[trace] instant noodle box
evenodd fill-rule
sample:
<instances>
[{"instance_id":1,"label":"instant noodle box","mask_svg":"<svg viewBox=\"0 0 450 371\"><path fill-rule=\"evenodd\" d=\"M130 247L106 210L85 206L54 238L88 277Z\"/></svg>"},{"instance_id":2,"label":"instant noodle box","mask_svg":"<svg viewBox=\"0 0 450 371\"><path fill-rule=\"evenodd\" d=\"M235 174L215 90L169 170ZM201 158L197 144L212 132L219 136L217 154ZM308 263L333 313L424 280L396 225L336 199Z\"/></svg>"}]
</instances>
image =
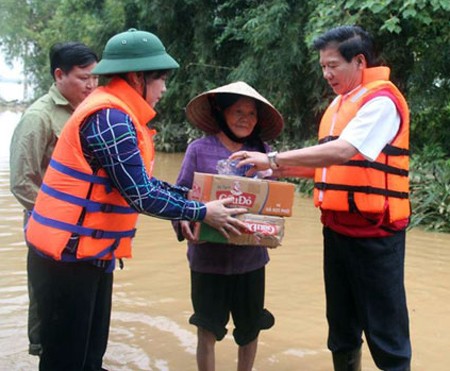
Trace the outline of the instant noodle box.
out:
<instances>
[{"instance_id":1,"label":"instant noodle box","mask_svg":"<svg viewBox=\"0 0 450 371\"><path fill-rule=\"evenodd\" d=\"M250 178L228 175L220 175L195 172L193 182L190 198L197 201L206 202L229 197L233 197L234 201L227 206L232 207L243 207L247 208L249 213L278 216L291 216L293 206L295 187L292 183Z\"/></svg>"},{"instance_id":2,"label":"instant noodle box","mask_svg":"<svg viewBox=\"0 0 450 371\"><path fill-rule=\"evenodd\" d=\"M223 236L219 231L204 223L197 223L194 233L196 237L199 241L207 241L217 243L226 243L238 245L242 245L265 246L270 248L274 248L280 245L284 234L284 217L253 214L242 214L235 217L246 224L247 230L241 231L242 235L230 235L229 239Z\"/></svg>"}]
</instances>

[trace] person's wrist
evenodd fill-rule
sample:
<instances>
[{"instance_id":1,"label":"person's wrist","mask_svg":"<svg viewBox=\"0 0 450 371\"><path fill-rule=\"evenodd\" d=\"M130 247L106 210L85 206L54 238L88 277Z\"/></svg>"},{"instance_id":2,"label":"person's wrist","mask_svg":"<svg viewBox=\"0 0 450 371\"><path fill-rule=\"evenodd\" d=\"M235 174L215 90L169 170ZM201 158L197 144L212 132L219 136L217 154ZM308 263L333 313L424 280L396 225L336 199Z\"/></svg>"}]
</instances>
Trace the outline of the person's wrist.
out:
<instances>
[{"instance_id":1,"label":"person's wrist","mask_svg":"<svg viewBox=\"0 0 450 371\"><path fill-rule=\"evenodd\" d=\"M279 163L278 165L277 158L278 152L276 151L272 151L267 154L268 158L269 165L272 170L275 170L279 168Z\"/></svg>"}]
</instances>

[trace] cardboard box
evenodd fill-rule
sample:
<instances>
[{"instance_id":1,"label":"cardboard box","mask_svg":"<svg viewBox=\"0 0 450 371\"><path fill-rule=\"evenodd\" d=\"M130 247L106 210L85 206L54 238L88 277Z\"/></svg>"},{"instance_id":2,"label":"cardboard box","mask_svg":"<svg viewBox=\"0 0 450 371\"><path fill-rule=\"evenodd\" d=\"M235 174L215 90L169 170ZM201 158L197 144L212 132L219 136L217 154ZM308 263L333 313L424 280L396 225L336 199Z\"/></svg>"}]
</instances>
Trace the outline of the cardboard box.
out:
<instances>
[{"instance_id":1,"label":"cardboard box","mask_svg":"<svg viewBox=\"0 0 450 371\"><path fill-rule=\"evenodd\" d=\"M282 244L281 243L284 235L284 219L283 217L252 214L242 214L235 217L244 222L249 230L244 230L240 236L236 235L233 235L227 240L219 231L204 223L197 223L197 227L194 233L196 237L199 241L205 241L217 243L226 243L238 245L263 246L274 248Z\"/></svg>"},{"instance_id":2,"label":"cardboard box","mask_svg":"<svg viewBox=\"0 0 450 371\"><path fill-rule=\"evenodd\" d=\"M198 201L205 202L213 200L226 198L232 196L235 201L228 205L231 207L243 207L247 208L249 213L278 216L292 216L292 211L294 198L295 186L291 183L226 175L220 175L195 172L192 187L191 198Z\"/></svg>"}]
</instances>

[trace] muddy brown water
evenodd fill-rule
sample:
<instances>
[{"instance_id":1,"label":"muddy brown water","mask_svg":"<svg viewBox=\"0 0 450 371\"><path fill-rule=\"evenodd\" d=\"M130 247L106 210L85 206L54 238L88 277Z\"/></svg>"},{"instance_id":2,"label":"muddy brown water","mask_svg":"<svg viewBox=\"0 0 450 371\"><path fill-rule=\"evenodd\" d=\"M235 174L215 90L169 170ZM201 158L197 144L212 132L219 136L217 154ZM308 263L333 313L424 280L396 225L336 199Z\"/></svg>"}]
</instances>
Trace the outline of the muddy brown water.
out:
<instances>
[{"instance_id":1,"label":"muddy brown water","mask_svg":"<svg viewBox=\"0 0 450 371\"><path fill-rule=\"evenodd\" d=\"M188 324L191 308L189 293L189 270L187 265L185 244L177 241L168 221L141 216L133 248L134 258L126 261L124 269L115 271L115 280L111 329L108 349L104 359L104 367L110 370L162 370L186 371L195 370L196 328ZM326 347L327 327L325 317L322 271L322 246L319 214L310 200L296 195L293 217L286 219L286 232L282 247L270 251L271 261L267 267L266 307L274 313L277 321L272 329L261 332L254 371L327 371L332 369L330 355ZM450 235L425 232L416 228L407 234L406 279L413 349L412 370L445 371L450 369ZM27 355L28 342L26 333L27 309L26 273L25 266L26 248L23 241L21 208L9 192L9 173L8 154L11 135L20 114L12 112L2 112L0 118L0 212L0 370L37 370L37 358ZM230 334L216 346L216 371L236 370L236 347ZM173 182L176 178L183 154L158 154L155 177ZM363 351L363 371L377 370L365 345Z\"/></svg>"}]
</instances>

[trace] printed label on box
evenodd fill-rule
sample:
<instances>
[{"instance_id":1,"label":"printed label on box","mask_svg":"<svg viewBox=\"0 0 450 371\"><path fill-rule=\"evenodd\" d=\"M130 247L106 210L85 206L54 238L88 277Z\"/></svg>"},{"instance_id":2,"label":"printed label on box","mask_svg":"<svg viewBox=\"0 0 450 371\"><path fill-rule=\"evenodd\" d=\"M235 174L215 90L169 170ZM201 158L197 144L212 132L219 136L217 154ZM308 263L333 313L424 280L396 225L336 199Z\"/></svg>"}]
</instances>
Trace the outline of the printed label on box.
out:
<instances>
[{"instance_id":1,"label":"printed label on box","mask_svg":"<svg viewBox=\"0 0 450 371\"><path fill-rule=\"evenodd\" d=\"M217 199L222 199L232 197L234 201L227 206L234 207L244 207L248 209L249 213L280 216L291 216L294 197L295 187L292 183L274 181L262 179L255 179L242 177L201 173L195 173L192 189L191 198L199 201L206 202Z\"/></svg>"},{"instance_id":2,"label":"printed label on box","mask_svg":"<svg viewBox=\"0 0 450 371\"><path fill-rule=\"evenodd\" d=\"M222 235L219 231L204 223L198 223L195 233L196 237L199 241L206 241L218 243L224 243L238 245L260 246L264 246L272 248L278 247L281 243L284 236L284 218L282 217L261 215L257 214L242 214L235 217L244 222L248 229L241 231L242 235L231 235L228 239Z\"/></svg>"}]
</instances>

